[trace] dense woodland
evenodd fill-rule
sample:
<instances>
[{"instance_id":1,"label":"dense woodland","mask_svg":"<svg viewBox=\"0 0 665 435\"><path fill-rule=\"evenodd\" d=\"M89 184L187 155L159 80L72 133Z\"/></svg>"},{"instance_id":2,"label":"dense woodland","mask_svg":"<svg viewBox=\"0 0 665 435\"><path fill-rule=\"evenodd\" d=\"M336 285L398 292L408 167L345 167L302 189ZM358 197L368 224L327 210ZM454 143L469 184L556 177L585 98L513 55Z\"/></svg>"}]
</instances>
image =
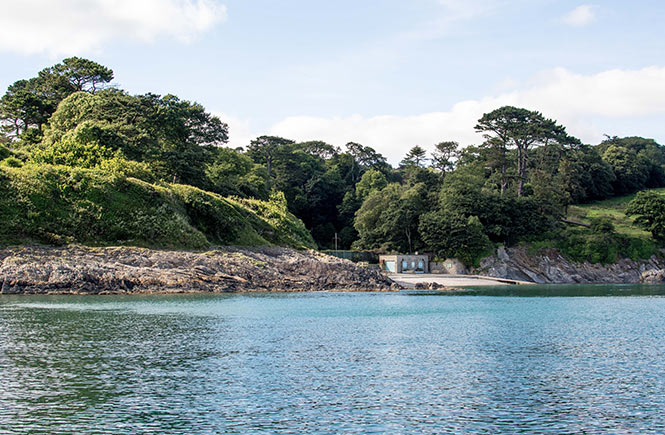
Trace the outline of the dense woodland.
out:
<instances>
[{"instance_id":1,"label":"dense woodland","mask_svg":"<svg viewBox=\"0 0 665 435\"><path fill-rule=\"evenodd\" d=\"M580 258L611 262L617 255L644 256L653 251L654 242L630 240L614 232L607 222L594 222L589 229L564 224L568 206L665 186L665 149L653 140L639 137L607 137L601 144L589 145L568 134L565 127L537 112L515 107L503 107L483 115L474 128L485 136L483 143L471 145L442 140L430 155L419 145L405 144L405 156L396 169L369 144L348 143L341 148L320 141L296 142L282 137L260 136L242 148L227 148L228 126L200 105L171 95L131 95L113 84L113 70L86 59L68 58L32 77L13 83L0 100L0 176L5 179L3 196L31 196L29 177L50 173L58 182L42 188L54 190L73 174L87 174L97 180L113 180L110 188L129 181L144 189L166 189L173 195L174 186L187 185L202 198L226 198L247 204L257 200L281 204L304 223L319 248L359 249L380 251L431 252L440 257L455 256L473 264L494 245L527 242L559 248ZM43 208L32 198L30 213L14 201L16 226L35 227L24 236L39 242L58 242L57 231L41 231L50 219L67 219ZM224 219L203 216L198 208L180 218L199 219L212 242L231 243L215 226ZM658 242L665 234L652 228L660 216L648 218L649 211L634 204L631 211ZM92 216L80 211L83 196L78 196L68 215L91 221L110 218L102 209ZM116 223L118 233L106 232L105 242L126 241ZM660 198L640 196L641 204L658 202ZM93 241L93 233L83 237L62 240ZM160 213L161 202L144 213ZM71 189L92 189L81 182ZM162 220L149 231L159 231ZM103 206L86 196L98 208Z\"/></svg>"}]
</instances>

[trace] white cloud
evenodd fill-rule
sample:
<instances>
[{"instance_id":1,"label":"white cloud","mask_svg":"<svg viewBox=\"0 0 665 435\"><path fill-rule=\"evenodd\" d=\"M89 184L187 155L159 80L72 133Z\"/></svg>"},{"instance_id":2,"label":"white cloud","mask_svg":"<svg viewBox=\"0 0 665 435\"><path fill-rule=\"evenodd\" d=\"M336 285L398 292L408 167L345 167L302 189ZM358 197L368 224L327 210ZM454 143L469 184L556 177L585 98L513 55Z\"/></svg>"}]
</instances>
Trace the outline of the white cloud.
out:
<instances>
[{"instance_id":1,"label":"white cloud","mask_svg":"<svg viewBox=\"0 0 665 435\"><path fill-rule=\"evenodd\" d=\"M384 116L366 117L355 115L347 117L325 118L302 116L293 116L280 121L271 128L269 133L300 141L318 139L340 146L350 141L356 141L373 147L388 157L390 162L397 163L411 147L417 144L431 150L434 144L444 140L455 140L465 145L482 143L482 137L474 131L474 126L481 115L504 105L513 105L539 111L567 127L569 132L588 143L596 143L603 139L603 133L614 134L619 126L630 124L631 120L665 113L665 67L651 67L639 70L611 70L592 75L576 74L562 68L544 71L511 91L477 100L470 100L457 103L449 111L420 114L412 116Z\"/></svg>"},{"instance_id":2,"label":"white cloud","mask_svg":"<svg viewBox=\"0 0 665 435\"><path fill-rule=\"evenodd\" d=\"M574 9L564 16L561 20L564 23L574 27L582 27L592 23L596 19L595 11L596 7L592 5L580 5Z\"/></svg>"},{"instance_id":3,"label":"white cloud","mask_svg":"<svg viewBox=\"0 0 665 435\"><path fill-rule=\"evenodd\" d=\"M249 119L243 119L236 116L230 115L220 112L212 113L219 118L224 123L228 124L229 130L229 141L227 145L232 148L241 147L245 147L255 138L259 135L252 132Z\"/></svg>"},{"instance_id":4,"label":"white cloud","mask_svg":"<svg viewBox=\"0 0 665 435\"><path fill-rule=\"evenodd\" d=\"M115 40L150 42L160 37L170 37L187 43L226 17L226 8L215 0L28 0L14 0L4 3L0 18L0 51L15 52L23 54L46 53L54 56L80 53L98 50L106 43Z\"/></svg>"}]
</instances>

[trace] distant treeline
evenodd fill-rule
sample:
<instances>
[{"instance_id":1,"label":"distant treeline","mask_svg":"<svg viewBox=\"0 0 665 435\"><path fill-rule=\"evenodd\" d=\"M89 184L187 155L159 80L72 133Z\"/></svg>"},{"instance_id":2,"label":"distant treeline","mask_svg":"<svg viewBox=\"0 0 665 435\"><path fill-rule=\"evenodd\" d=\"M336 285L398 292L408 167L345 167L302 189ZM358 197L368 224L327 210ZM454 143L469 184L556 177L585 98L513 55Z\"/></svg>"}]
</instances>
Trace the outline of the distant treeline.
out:
<instances>
[{"instance_id":1,"label":"distant treeline","mask_svg":"<svg viewBox=\"0 0 665 435\"><path fill-rule=\"evenodd\" d=\"M474 129L484 134L484 143L462 146L449 140L437 143L431 156L420 146L412 146L396 169L372 147L351 142L340 148L321 141L297 142L280 137L260 136L242 148L227 148L228 126L199 105L171 95L131 95L112 84L113 70L89 60L73 57L39 72L37 76L12 83L0 101L0 165L17 168L53 165L91 169L156 184L180 183L221 195L266 200L277 192L283 192L289 211L302 220L320 248L361 249L383 251L428 251L440 256L457 256L472 263L493 243L511 244L535 239L559 230L567 205L603 199L665 185L665 150L652 139L607 137L601 144L587 145L567 133L565 127L535 111L507 106L483 115Z\"/></svg>"}]
</instances>

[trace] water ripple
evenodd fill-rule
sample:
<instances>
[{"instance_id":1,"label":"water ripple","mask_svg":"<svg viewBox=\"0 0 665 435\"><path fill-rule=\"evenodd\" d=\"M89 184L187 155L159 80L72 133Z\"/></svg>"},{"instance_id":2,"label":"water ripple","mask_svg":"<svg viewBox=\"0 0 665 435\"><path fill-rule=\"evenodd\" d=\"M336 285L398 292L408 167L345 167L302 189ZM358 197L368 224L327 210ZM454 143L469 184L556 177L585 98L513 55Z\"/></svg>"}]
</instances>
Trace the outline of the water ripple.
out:
<instances>
[{"instance_id":1,"label":"water ripple","mask_svg":"<svg viewBox=\"0 0 665 435\"><path fill-rule=\"evenodd\" d=\"M111 297L0 297L0 433L107 434L320 433L404 433L443 434L476 433L616 434L665 433L665 298L588 297L564 298L479 296L475 297L396 294L304 294L300 295Z\"/></svg>"}]
</instances>

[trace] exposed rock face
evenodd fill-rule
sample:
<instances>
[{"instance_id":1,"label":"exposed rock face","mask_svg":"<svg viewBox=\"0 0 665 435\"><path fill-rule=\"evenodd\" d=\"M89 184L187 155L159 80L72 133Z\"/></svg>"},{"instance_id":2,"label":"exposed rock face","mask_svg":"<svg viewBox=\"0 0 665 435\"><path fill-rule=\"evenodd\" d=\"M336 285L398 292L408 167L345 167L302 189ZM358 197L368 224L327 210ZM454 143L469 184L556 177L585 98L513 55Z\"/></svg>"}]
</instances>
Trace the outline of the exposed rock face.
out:
<instances>
[{"instance_id":1,"label":"exposed rock face","mask_svg":"<svg viewBox=\"0 0 665 435\"><path fill-rule=\"evenodd\" d=\"M554 249L544 250L536 254L529 254L525 247L506 248L500 247L495 255L481 260L481 265L474 272L478 274L495 277L528 281L539 283L636 283L643 282L642 277L645 272L649 275L660 269L665 269L665 260L655 257L646 260L636 261L628 259L621 259L617 263L604 265L598 264L571 262Z\"/></svg>"},{"instance_id":2,"label":"exposed rock face","mask_svg":"<svg viewBox=\"0 0 665 435\"><path fill-rule=\"evenodd\" d=\"M0 293L9 294L23 293L46 294L172 293L187 292L229 292L262 291L384 290L399 289L398 285L377 270L360 267L351 262L311 251L297 251L285 248L269 247L246 249L228 248L207 252L165 251L126 247L108 248L69 247L63 248L36 247L19 247L0 250Z\"/></svg>"},{"instance_id":3,"label":"exposed rock face","mask_svg":"<svg viewBox=\"0 0 665 435\"><path fill-rule=\"evenodd\" d=\"M640 281L643 283L653 284L660 283L665 283L665 270L648 270L642 273Z\"/></svg>"}]
</instances>

